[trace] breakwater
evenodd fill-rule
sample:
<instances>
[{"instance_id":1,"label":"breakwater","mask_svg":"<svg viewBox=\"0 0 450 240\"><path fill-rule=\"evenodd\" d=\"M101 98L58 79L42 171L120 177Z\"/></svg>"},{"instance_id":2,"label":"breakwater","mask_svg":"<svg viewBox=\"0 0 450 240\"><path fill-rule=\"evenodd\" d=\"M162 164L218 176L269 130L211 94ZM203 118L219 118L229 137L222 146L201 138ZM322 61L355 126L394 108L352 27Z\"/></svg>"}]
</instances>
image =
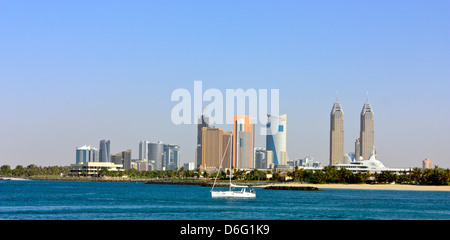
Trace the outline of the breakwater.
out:
<instances>
[{"instance_id":1,"label":"breakwater","mask_svg":"<svg viewBox=\"0 0 450 240\"><path fill-rule=\"evenodd\" d=\"M21 177L20 180L29 180L52 181L78 181L101 182L139 182L149 184L161 184L184 185L199 185L208 187L212 187L214 183L214 180L208 179L187 179L155 178L133 178L111 177L71 177L67 176L61 177L30 176L29 176L27 177ZM238 185L255 186L265 186L276 182L262 181L233 181L233 183ZM218 187L229 187L229 180L217 180L215 186ZM4 179L6 180L6 176Z\"/></svg>"}]
</instances>

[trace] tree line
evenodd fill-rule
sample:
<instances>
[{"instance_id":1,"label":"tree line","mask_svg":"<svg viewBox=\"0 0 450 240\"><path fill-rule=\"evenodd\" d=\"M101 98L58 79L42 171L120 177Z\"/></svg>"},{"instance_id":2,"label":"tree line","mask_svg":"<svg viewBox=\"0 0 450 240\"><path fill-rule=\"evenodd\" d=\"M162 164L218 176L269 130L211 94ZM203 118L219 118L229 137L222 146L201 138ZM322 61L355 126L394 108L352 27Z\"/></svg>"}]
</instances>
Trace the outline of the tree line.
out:
<instances>
[{"instance_id":1,"label":"tree line","mask_svg":"<svg viewBox=\"0 0 450 240\"><path fill-rule=\"evenodd\" d=\"M348 184L369 183L391 183L433 185L450 185L450 169L445 169L437 167L430 169L415 168L396 174L390 171L382 171L379 173L370 174L369 172L361 173L362 172L354 173L350 170L333 166L327 166L320 170L307 170L296 167L293 171L283 174L269 170L262 170L254 169L250 171L232 168L232 180L259 181L268 180L267 174L272 174L270 180L277 181L286 181L284 180L312 183L344 183ZM157 170L149 171L139 171L135 169L127 169L124 171L109 171L105 168L99 171L98 177L107 176L116 177L127 176L131 178L177 178L182 179L205 178L216 178L224 180L229 179L230 173L230 169L224 170L214 173L198 170L187 170L182 167L174 170L167 170L161 171ZM8 165L4 165L0 167L0 176L56 176L60 174L67 174L70 170L70 166L49 166L43 167L32 164L26 167L18 164L14 170Z\"/></svg>"},{"instance_id":2,"label":"tree line","mask_svg":"<svg viewBox=\"0 0 450 240\"><path fill-rule=\"evenodd\" d=\"M55 176L60 174L61 173L66 173L70 171L70 167L68 166L37 166L33 164L24 167L22 165L18 165L13 169L8 165L2 165L0 168L0 175L5 176L21 176L21 177L25 176L25 177L38 175Z\"/></svg>"},{"instance_id":3,"label":"tree line","mask_svg":"<svg viewBox=\"0 0 450 240\"><path fill-rule=\"evenodd\" d=\"M415 168L401 172L397 174L391 171L382 171L378 173L371 174L370 172L361 173L363 172L353 173L352 171L345 168L338 168L335 166L325 166L322 171L301 169L297 167L291 172L288 175L292 177L293 181L301 181L311 183L344 183L348 184L369 183L394 183L409 184L432 185L450 185L450 169L443 169L436 166L432 169L427 169Z\"/></svg>"}]
</instances>

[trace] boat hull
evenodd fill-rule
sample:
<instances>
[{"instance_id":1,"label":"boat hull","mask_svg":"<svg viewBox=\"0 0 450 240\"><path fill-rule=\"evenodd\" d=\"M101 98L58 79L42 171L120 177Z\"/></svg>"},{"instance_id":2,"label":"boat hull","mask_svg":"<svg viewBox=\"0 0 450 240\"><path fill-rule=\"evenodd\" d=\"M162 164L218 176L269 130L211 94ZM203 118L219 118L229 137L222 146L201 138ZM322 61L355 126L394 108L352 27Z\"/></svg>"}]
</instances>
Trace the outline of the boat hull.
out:
<instances>
[{"instance_id":1,"label":"boat hull","mask_svg":"<svg viewBox=\"0 0 450 240\"><path fill-rule=\"evenodd\" d=\"M251 192L233 191L212 191L211 194L212 198L255 198L256 196L256 194Z\"/></svg>"}]
</instances>

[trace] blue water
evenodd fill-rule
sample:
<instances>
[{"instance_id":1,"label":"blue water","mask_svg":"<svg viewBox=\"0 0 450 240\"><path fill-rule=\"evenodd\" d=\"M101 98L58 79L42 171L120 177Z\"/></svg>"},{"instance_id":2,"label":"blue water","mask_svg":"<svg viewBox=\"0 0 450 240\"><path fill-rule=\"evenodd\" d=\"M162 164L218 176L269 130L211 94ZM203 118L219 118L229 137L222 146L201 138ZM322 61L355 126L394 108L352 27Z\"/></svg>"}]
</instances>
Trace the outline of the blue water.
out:
<instances>
[{"instance_id":1,"label":"blue water","mask_svg":"<svg viewBox=\"0 0 450 240\"><path fill-rule=\"evenodd\" d=\"M191 185L157 185L137 183L41 181L0 181L0 219L50 219L54 220L65 219L125 219L198 220L226 220L230 219L249 220L285 220L340 219L450 219L450 192L408 191L358 190L326 189L319 191L299 191L267 190L256 187L257 199L211 199L210 194L210 188Z\"/></svg>"}]
</instances>

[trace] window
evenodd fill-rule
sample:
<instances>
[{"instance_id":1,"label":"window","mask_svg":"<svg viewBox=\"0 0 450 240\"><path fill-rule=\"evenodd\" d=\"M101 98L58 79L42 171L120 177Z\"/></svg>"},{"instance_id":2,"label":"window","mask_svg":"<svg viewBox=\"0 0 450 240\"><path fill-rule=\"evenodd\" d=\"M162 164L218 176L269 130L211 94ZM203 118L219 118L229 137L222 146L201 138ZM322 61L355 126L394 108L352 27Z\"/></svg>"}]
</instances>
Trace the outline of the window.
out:
<instances>
[{"instance_id":1,"label":"window","mask_svg":"<svg viewBox=\"0 0 450 240\"><path fill-rule=\"evenodd\" d=\"M284 126L283 125L279 125L278 132L284 132L284 127L283 129Z\"/></svg>"}]
</instances>

